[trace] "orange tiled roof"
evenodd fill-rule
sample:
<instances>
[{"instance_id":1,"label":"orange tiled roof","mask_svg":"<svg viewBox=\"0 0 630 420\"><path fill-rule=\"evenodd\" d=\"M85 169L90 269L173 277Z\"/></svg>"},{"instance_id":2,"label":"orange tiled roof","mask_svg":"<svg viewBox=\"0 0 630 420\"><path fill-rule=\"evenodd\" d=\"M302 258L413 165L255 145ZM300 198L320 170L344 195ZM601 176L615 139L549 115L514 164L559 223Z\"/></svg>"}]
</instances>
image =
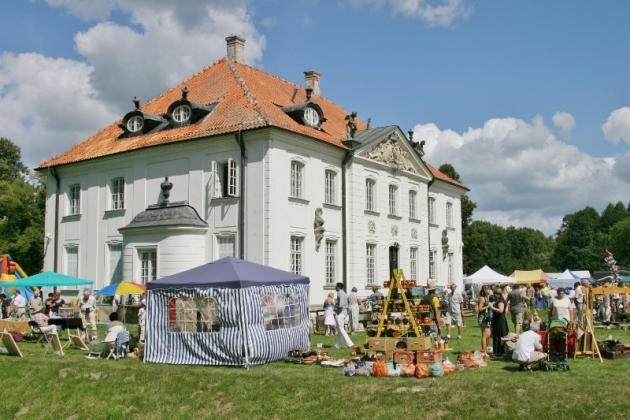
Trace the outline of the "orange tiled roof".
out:
<instances>
[{"instance_id":1,"label":"orange tiled roof","mask_svg":"<svg viewBox=\"0 0 630 420\"><path fill-rule=\"evenodd\" d=\"M319 130L298 123L279 108L306 102L306 92L303 87L247 65L239 64L229 58L225 57L141 106L142 111L155 115L163 115L174 101L181 99L181 89L186 86L189 90L188 99L201 104L219 103L212 112L199 123L179 128L174 128L133 137L118 139L124 131L119 126L122 120L117 121L61 154L40 164L39 168L44 168L74 163L154 146L269 126L274 126L307 136L343 148L347 148L342 141L346 135L346 116L350 113L323 97L313 95L310 100L320 106L326 119ZM466 187L427 164L434 177L461 187ZM357 120L357 130L366 130L366 124Z\"/></svg>"},{"instance_id":2,"label":"orange tiled roof","mask_svg":"<svg viewBox=\"0 0 630 420\"><path fill-rule=\"evenodd\" d=\"M445 182L452 184L465 189L469 190L465 185L458 181L454 180L431 165L425 162L426 166L427 166L434 177Z\"/></svg>"},{"instance_id":3,"label":"orange tiled roof","mask_svg":"<svg viewBox=\"0 0 630 420\"><path fill-rule=\"evenodd\" d=\"M317 139L342 148L347 148L342 142L346 134L345 116L349 113L323 97L313 95L310 100L320 106L326 119L319 130L297 123L283 111L279 107L302 103L306 101L306 92L304 88L250 66L239 64L228 58L224 58L141 106L142 111L155 115L163 115L172 103L181 98L181 90L185 85L189 90L188 99L201 104L219 103L215 109L202 121L196 124L128 138L118 139L123 132L119 126L121 120L117 121L89 138L59 155L40 164L42 168L68 164L158 145L268 126L274 126ZM367 126L359 120L356 127L362 131Z\"/></svg>"}]
</instances>

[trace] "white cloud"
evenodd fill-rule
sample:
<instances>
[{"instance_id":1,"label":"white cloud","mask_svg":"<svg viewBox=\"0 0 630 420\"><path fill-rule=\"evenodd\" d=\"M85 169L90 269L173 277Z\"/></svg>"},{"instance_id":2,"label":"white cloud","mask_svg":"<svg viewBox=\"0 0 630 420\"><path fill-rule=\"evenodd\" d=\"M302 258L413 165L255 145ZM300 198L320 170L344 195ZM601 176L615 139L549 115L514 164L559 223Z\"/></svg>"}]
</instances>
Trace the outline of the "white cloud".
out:
<instances>
[{"instance_id":1,"label":"white cloud","mask_svg":"<svg viewBox=\"0 0 630 420\"><path fill-rule=\"evenodd\" d=\"M530 123L514 118L490 119L481 128L471 128L462 134L449 130L441 130L433 124L417 125L414 129L414 138L419 141L425 140L426 160L437 167L444 163L452 164L470 190L469 197L478 204L473 218L507 226L538 228L547 234L553 234L559 227L563 216L583 208L587 205L604 206L610 202L625 201L630 179L615 158L595 158L579 151L577 147L558 140L540 116L536 116ZM625 161L630 161L629 154L624 157Z\"/></svg>"},{"instance_id":2,"label":"white cloud","mask_svg":"<svg viewBox=\"0 0 630 420\"><path fill-rule=\"evenodd\" d=\"M377 8L390 7L392 15L402 15L408 18L415 18L420 20L431 26L449 26L458 18L464 18L468 15L469 11L466 5L467 0L367 0L350 0L351 4L355 7L369 6Z\"/></svg>"},{"instance_id":3,"label":"white cloud","mask_svg":"<svg viewBox=\"0 0 630 420\"><path fill-rule=\"evenodd\" d=\"M27 165L35 166L45 159L57 154L117 119L97 97L97 93L90 84L92 68L85 64L70 60L48 58L36 53L20 54L3 53L0 57L0 127L2 127L2 136L7 137L22 148L22 155Z\"/></svg>"},{"instance_id":4,"label":"white cloud","mask_svg":"<svg viewBox=\"0 0 630 420\"><path fill-rule=\"evenodd\" d=\"M563 111L555 113L552 119L554 126L558 128L565 137L568 137L571 133L575 125L575 119L572 114Z\"/></svg>"},{"instance_id":5,"label":"white cloud","mask_svg":"<svg viewBox=\"0 0 630 420\"><path fill-rule=\"evenodd\" d=\"M36 166L42 161L60 153L121 117L132 108L131 97L136 96L145 102L222 57L226 54L225 37L236 33L246 38L246 60L252 64L261 60L266 39L255 28L245 0L218 0L210 2L203 0L188 0L185 8L170 0L101 0L90 3L92 9L84 7L87 2L80 0L47 0L49 4L65 8L71 13L86 19L106 19L115 7L119 13L128 15L130 23L99 22L75 37L76 50L85 57L87 62L47 57L39 54L16 54L6 53L0 56L0 124L3 136L9 138L22 148L22 154L28 166Z\"/></svg>"},{"instance_id":6,"label":"white cloud","mask_svg":"<svg viewBox=\"0 0 630 420\"><path fill-rule=\"evenodd\" d=\"M630 107L624 107L611 112L606 122L602 125L602 130L606 139L615 144L617 144L622 140L630 144Z\"/></svg>"},{"instance_id":7,"label":"white cloud","mask_svg":"<svg viewBox=\"0 0 630 420\"><path fill-rule=\"evenodd\" d=\"M276 25L278 20L276 17L265 17L267 18L263 18L260 22L261 26L262 26L268 30L269 30L273 29Z\"/></svg>"}]
</instances>

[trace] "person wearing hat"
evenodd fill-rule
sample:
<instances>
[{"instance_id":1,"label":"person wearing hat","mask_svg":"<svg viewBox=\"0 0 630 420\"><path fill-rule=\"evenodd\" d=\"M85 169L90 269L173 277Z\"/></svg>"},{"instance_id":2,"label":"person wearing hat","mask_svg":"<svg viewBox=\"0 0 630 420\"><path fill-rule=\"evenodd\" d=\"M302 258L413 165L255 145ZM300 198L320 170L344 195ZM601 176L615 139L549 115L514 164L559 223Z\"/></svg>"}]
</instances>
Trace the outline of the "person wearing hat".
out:
<instances>
[{"instance_id":1,"label":"person wearing hat","mask_svg":"<svg viewBox=\"0 0 630 420\"><path fill-rule=\"evenodd\" d=\"M440 326L442 323L440 312L440 305L438 296L435 293L437 286L434 280L430 279L427 283L426 289L427 293L422 299L422 304L427 305L430 307L429 317L433 320L433 324L431 329L435 332L437 336L441 336L441 331Z\"/></svg>"},{"instance_id":2,"label":"person wearing hat","mask_svg":"<svg viewBox=\"0 0 630 420\"><path fill-rule=\"evenodd\" d=\"M31 321L35 322L42 333L51 334L57 334L57 329L55 325L48 325L48 317L42 312L44 308L42 305L37 306L37 305L30 308L30 317Z\"/></svg>"}]
</instances>

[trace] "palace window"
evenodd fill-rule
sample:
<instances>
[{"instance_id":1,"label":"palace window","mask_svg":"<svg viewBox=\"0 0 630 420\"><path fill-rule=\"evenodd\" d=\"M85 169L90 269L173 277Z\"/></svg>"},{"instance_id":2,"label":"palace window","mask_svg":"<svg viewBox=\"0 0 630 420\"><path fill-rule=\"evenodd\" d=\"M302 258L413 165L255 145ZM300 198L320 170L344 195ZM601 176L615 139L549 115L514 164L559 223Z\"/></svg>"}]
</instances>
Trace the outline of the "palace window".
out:
<instances>
[{"instance_id":1,"label":"palace window","mask_svg":"<svg viewBox=\"0 0 630 420\"><path fill-rule=\"evenodd\" d=\"M123 177L117 178L111 180L111 209L113 210L124 209L125 201L125 181Z\"/></svg>"},{"instance_id":2,"label":"palace window","mask_svg":"<svg viewBox=\"0 0 630 420\"><path fill-rule=\"evenodd\" d=\"M291 163L290 184L290 196L296 198L303 198L303 179L304 165L300 162L296 161L292 161Z\"/></svg>"},{"instance_id":3,"label":"palace window","mask_svg":"<svg viewBox=\"0 0 630 420\"><path fill-rule=\"evenodd\" d=\"M376 211L375 191L376 187L376 182L372 179L367 179L366 182L366 211Z\"/></svg>"},{"instance_id":4,"label":"palace window","mask_svg":"<svg viewBox=\"0 0 630 420\"><path fill-rule=\"evenodd\" d=\"M81 189L80 184L74 184L69 187L68 199L69 201L69 215L76 215L80 214L80 203Z\"/></svg>"},{"instance_id":5,"label":"palace window","mask_svg":"<svg viewBox=\"0 0 630 420\"><path fill-rule=\"evenodd\" d=\"M416 191L410 189L409 194L409 218L416 219L417 219L417 214L416 210L417 206L417 195Z\"/></svg>"},{"instance_id":6,"label":"palace window","mask_svg":"<svg viewBox=\"0 0 630 420\"><path fill-rule=\"evenodd\" d=\"M366 280L367 284L376 284L376 244L366 244Z\"/></svg>"},{"instance_id":7,"label":"palace window","mask_svg":"<svg viewBox=\"0 0 630 420\"><path fill-rule=\"evenodd\" d=\"M303 259L303 237L298 237L292 236L291 239L290 262L290 271L295 274L302 275Z\"/></svg>"},{"instance_id":8,"label":"palace window","mask_svg":"<svg viewBox=\"0 0 630 420\"><path fill-rule=\"evenodd\" d=\"M325 170L325 203L327 204L336 205L336 172L329 170Z\"/></svg>"}]
</instances>

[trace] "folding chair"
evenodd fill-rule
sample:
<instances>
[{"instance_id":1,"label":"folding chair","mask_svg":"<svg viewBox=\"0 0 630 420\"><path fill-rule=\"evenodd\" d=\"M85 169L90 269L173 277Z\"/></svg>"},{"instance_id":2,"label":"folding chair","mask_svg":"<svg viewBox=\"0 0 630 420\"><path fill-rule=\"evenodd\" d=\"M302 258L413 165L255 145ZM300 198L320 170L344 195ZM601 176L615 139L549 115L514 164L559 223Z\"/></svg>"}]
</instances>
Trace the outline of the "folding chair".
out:
<instances>
[{"instance_id":1,"label":"folding chair","mask_svg":"<svg viewBox=\"0 0 630 420\"><path fill-rule=\"evenodd\" d=\"M38 324L34 321L29 321L28 324L30 327L33 334L38 337L36 344L41 342L43 340L48 344L50 343L50 339L47 334L40 329Z\"/></svg>"},{"instance_id":2,"label":"folding chair","mask_svg":"<svg viewBox=\"0 0 630 420\"><path fill-rule=\"evenodd\" d=\"M127 355L130 339L131 339L129 331L122 331L118 333L116 339L113 345L110 349L107 359L113 357L115 361L122 357L126 357Z\"/></svg>"},{"instance_id":3,"label":"folding chair","mask_svg":"<svg viewBox=\"0 0 630 420\"><path fill-rule=\"evenodd\" d=\"M95 359L101 357L101 356L104 351L104 344L99 338L97 333L96 337L91 338L88 345L89 348L89 352L86 358L91 359Z\"/></svg>"}]
</instances>

